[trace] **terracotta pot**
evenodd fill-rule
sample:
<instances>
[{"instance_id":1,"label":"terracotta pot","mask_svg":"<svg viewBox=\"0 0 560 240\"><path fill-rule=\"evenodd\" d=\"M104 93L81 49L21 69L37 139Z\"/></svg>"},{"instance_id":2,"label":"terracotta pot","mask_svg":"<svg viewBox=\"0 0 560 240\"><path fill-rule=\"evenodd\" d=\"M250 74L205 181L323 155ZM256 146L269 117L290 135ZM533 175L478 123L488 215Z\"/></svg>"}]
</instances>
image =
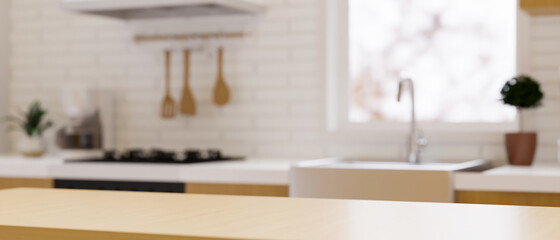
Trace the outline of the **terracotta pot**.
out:
<instances>
[{"instance_id":1,"label":"terracotta pot","mask_svg":"<svg viewBox=\"0 0 560 240\"><path fill-rule=\"evenodd\" d=\"M537 134L533 132L523 132L519 133L509 133L505 135L507 153L509 164L514 165L525 166L529 166L533 163L537 142Z\"/></svg>"}]
</instances>

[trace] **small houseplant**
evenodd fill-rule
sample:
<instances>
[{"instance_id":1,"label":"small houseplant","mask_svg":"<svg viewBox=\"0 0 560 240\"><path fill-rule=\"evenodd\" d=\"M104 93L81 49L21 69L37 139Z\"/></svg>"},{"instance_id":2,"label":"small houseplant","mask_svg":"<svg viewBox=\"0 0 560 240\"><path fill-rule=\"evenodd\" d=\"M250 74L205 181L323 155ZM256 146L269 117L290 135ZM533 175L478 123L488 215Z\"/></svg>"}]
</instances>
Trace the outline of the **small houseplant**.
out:
<instances>
[{"instance_id":1,"label":"small houseplant","mask_svg":"<svg viewBox=\"0 0 560 240\"><path fill-rule=\"evenodd\" d=\"M20 113L21 116L9 116L5 118L10 124L8 129L20 129L24 134L18 138L16 147L19 152L26 156L33 157L38 157L43 155L46 149L46 145L42 134L53 125L53 122L45 119L47 112L43 109L38 101L34 101L27 112Z\"/></svg>"},{"instance_id":2,"label":"small houseplant","mask_svg":"<svg viewBox=\"0 0 560 240\"><path fill-rule=\"evenodd\" d=\"M537 144L537 136L536 132L526 132L525 130L523 114L526 109L541 107L541 101L544 95L541 91L539 83L529 76L523 75L519 75L508 81L501 90L502 100L504 104L513 106L517 108L519 120L519 132L513 133L507 133L505 137L508 160L511 165L517 165L528 166L532 164Z\"/></svg>"}]
</instances>

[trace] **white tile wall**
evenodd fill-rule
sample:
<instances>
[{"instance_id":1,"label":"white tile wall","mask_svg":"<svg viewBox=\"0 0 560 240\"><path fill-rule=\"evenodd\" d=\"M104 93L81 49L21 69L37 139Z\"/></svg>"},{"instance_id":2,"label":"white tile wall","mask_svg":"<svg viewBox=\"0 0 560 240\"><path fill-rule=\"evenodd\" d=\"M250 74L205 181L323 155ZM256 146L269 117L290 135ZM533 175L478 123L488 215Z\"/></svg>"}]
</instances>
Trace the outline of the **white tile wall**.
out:
<instances>
[{"instance_id":1,"label":"white tile wall","mask_svg":"<svg viewBox=\"0 0 560 240\"><path fill-rule=\"evenodd\" d=\"M302 157L347 156L391 160L404 158L404 134L390 135L372 132L344 133L330 133L325 130L324 35L325 30L324 0L256 0L269 6L267 14L261 19L252 36L246 41L231 43L226 48L226 78L232 90L233 96L231 104L223 108L213 106L211 100L212 87L215 80L215 58L197 51L193 56L191 84L198 104L199 115L193 118L181 117L168 121L161 120L157 114L163 91L163 57L161 51L134 44L131 40L131 28L121 21L64 12L58 8L58 0L12 0L11 14L12 26L11 34L12 52L11 62L12 78L10 89L13 106L25 106L33 99L40 98L51 111L52 116L60 123L63 118L59 107L57 91L63 85L92 85L117 89L117 139L119 148L159 146L180 149L186 147L219 147L230 153L251 156L280 157ZM528 114L529 126L539 131L541 144L537 156L539 162L555 162L555 143L560 134L560 96L558 66L560 62L560 17L539 17L532 20L531 66L532 72L543 84L547 97L544 107ZM438 133L426 133L432 142L426 153L427 157L441 160L458 161L481 157L502 162L506 158L501 133L442 134ZM174 64L173 76L174 96L178 100L182 81L180 52L173 55ZM199 26L178 25L169 28L182 28L186 31L195 31Z\"/></svg>"},{"instance_id":2,"label":"white tile wall","mask_svg":"<svg viewBox=\"0 0 560 240\"><path fill-rule=\"evenodd\" d=\"M528 118L528 124L539 132L539 140L541 144L537 153L537 159L555 161L557 151L556 142L560 135L560 81L559 77L560 55L560 48L557 43L560 39L560 16L543 16L534 18L531 20L531 46L527 46L531 49L531 74L541 81L545 96L544 106L538 110L530 112Z\"/></svg>"},{"instance_id":3,"label":"white tile wall","mask_svg":"<svg viewBox=\"0 0 560 240\"><path fill-rule=\"evenodd\" d=\"M9 0L0 0L0 116L4 116L8 113L9 103L9 99L8 95L9 91L8 87L9 77L9 40L8 36L9 28L9 19L8 15L9 11ZM3 127L0 127L0 148L0 153L8 151L8 139L7 135L5 131L3 131Z\"/></svg>"}]
</instances>

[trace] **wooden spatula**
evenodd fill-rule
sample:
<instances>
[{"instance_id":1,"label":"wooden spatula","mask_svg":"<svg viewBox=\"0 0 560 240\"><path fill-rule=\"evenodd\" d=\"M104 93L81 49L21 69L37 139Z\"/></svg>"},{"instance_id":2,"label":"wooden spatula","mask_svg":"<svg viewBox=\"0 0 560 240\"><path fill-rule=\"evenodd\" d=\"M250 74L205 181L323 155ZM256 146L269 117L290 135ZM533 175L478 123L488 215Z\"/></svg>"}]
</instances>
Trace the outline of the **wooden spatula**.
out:
<instances>
[{"instance_id":1,"label":"wooden spatula","mask_svg":"<svg viewBox=\"0 0 560 240\"><path fill-rule=\"evenodd\" d=\"M223 74L223 48L219 48L218 53L218 77L214 90L214 103L219 106L222 106L228 103L230 99L230 92L228 87L224 79Z\"/></svg>"},{"instance_id":2,"label":"wooden spatula","mask_svg":"<svg viewBox=\"0 0 560 240\"><path fill-rule=\"evenodd\" d=\"M166 51L165 54L165 94L161 107L161 114L162 118L168 119L176 117L175 116L175 103L171 95L170 84L170 80L171 76L170 71L171 54L170 51Z\"/></svg>"},{"instance_id":3,"label":"wooden spatula","mask_svg":"<svg viewBox=\"0 0 560 240\"><path fill-rule=\"evenodd\" d=\"M196 114L196 107L194 99L190 89L189 82L189 78L190 70L189 72L190 64L190 51L185 49L184 54L184 83L182 95L180 105L180 110L182 114L186 115L190 115L192 116Z\"/></svg>"}]
</instances>

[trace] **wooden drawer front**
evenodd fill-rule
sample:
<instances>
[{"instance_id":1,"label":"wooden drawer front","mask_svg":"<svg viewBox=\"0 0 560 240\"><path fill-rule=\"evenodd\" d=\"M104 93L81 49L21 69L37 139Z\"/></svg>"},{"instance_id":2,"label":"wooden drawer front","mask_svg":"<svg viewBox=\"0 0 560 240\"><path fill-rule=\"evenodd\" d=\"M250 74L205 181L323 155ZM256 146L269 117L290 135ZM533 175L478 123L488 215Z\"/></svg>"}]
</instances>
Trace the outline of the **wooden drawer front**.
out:
<instances>
[{"instance_id":1,"label":"wooden drawer front","mask_svg":"<svg viewBox=\"0 0 560 240\"><path fill-rule=\"evenodd\" d=\"M0 178L0 189L19 188L53 188L54 186L54 181L51 179L47 179L21 178Z\"/></svg>"},{"instance_id":2,"label":"wooden drawer front","mask_svg":"<svg viewBox=\"0 0 560 240\"><path fill-rule=\"evenodd\" d=\"M538 8L555 7L559 7L560 5L560 1L556 0L521 0L520 3L520 4L522 8Z\"/></svg>"},{"instance_id":3,"label":"wooden drawer front","mask_svg":"<svg viewBox=\"0 0 560 240\"><path fill-rule=\"evenodd\" d=\"M534 206L560 207L560 194L552 193L533 193L501 192L466 191L455 191L455 202L458 203L490 204L511 205Z\"/></svg>"},{"instance_id":4,"label":"wooden drawer front","mask_svg":"<svg viewBox=\"0 0 560 240\"><path fill-rule=\"evenodd\" d=\"M254 185L232 184L217 184L195 183L186 183L185 186L185 193L204 194L212 194L235 195L260 196L266 196L287 197L289 193L288 186L278 185Z\"/></svg>"},{"instance_id":5,"label":"wooden drawer front","mask_svg":"<svg viewBox=\"0 0 560 240\"><path fill-rule=\"evenodd\" d=\"M521 0L520 3L520 8L534 15L547 14L560 14L560 1L558 0Z\"/></svg>"}]
</instances>

